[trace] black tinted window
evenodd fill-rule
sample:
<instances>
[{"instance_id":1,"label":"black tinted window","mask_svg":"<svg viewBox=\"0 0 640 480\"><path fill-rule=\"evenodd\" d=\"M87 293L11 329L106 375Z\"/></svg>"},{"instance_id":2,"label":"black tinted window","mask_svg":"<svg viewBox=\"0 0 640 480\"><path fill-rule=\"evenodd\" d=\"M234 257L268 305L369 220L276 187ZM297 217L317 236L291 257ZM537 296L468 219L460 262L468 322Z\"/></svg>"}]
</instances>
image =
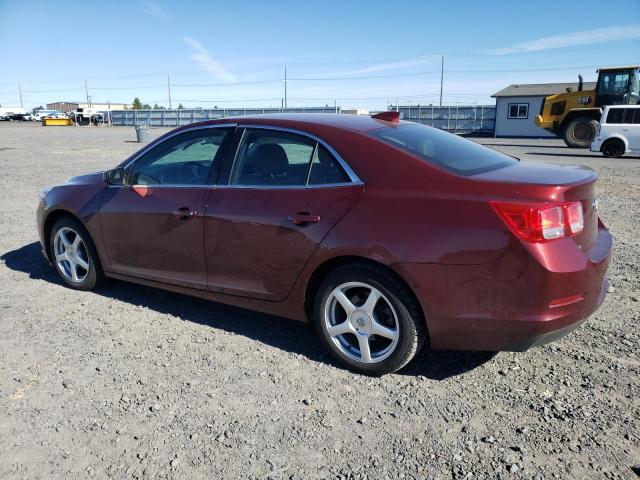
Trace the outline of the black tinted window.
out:
<instances>
[{"instance_id":1,"label":"black tinted window","mask_svg":"<svg viewBox=\"0 0 640 480\"><path fill-rule=\"evenodd\" d=\"M634 123L633 121L634 113L635 109L631 109L629 108L624 110L623 121L623 123L628 124Z\"/></svg>"},{"instance_id":2,"label":"black tinted window","mask_svg":"<svg viewBox=\"0 0 640 480\"><path fill-rule=\"evenodd\" d=\"M340 166L337 161L324 146L319 144L311 165L311 168L308 185L315 185L332 184L350 182L349 178Z\"/></svg>"},{"instance_id":3,"label":"black tinted window","mask_svg":"<svg viewBox=\"0 0 640 480\"><path fill-rule=\"evenodd\" d=\"M404 124L396 127L385 127L368 132L373 136L401 149L414 154L429 162L459 174L470 175L503 167L518 162L513 158L472 141L437 129L416 124Z\"/></svg>"},{"instance_id":4,"label":"black tinted window","mask_svg":"<svg viewBox=\"0 0 640 480\"><path fill-rule=\"evenodd\" d=\"M618 124L623 123L624 111L626 109L620 108L611 108L608 113L606 121L606 123L611 124Z\"/></svg>"},{"instance_id":5,"label":"black tinted window","mask_svg":"<svg viewBox=\"0 0 640 480\"><path fill-rule=\"evenodd\" d=\"M208 182L210 170L215 157L229 129L216 129L198 130L184 133L173 137L156 146L139 158L133 165L128 175L128 184L135 185L203 185Z\"/></svg>"}]
</instances>

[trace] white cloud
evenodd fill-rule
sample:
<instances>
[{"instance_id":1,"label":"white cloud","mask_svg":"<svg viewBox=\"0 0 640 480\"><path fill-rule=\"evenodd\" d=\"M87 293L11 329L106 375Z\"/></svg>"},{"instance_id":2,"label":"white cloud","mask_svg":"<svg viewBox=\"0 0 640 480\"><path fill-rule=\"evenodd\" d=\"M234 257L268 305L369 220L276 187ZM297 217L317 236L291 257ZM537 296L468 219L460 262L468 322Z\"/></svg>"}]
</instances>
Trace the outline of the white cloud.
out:
<instances>
[{"instance_id":1,"label":"white cloud","mask_svg":"<svg viewBox=\"0 0 640 480\"><path fill-rule=\"evenodd\" d=\"M194 50L190 57L203 70L211 74L216 79L222 82L234 82L235 78L233 74L224 68L221 63L214 59L209 51L197 40L192 37L187 36L182 39Z\"/></svg>"},{"instance_id":2,"label":"white cloud","mask_svg":"<svg viewBox=\"0 0 640 480\"><path fill-rule=\"evenodd\" d=\"M640 38L640 24L633 24L633 25L610 27L570 33L547 37L525 42L518 43L510 47L490 50L483 52L488 54L499 55L536 51L559 48L593 44Z\"/></svg>"},{"instance_id":3,"label":"white cloud","mask_svg":"<svg viewBox=\"0 0 640 480\"><path fill-rule=\"evenodd\" d=\"M162 6L156 2L152 0L143 0L140 5L144 13L158 20L169 20L170 16Z\"/></svg>"},{"instance_id":4,"label":"white cloud","mask_svg":"<svg viewBox=\"0 0 640 480\"><path fill-rule=\"evenodd\" d=\"M441 57L431 56L426 57L421 57L378 64L358 69L322 74L322 76L334 76L338 77L343 76L359 75L384 71L400 69L424 64L432 62L435 59Z\"/></svg>"}]
</instances>

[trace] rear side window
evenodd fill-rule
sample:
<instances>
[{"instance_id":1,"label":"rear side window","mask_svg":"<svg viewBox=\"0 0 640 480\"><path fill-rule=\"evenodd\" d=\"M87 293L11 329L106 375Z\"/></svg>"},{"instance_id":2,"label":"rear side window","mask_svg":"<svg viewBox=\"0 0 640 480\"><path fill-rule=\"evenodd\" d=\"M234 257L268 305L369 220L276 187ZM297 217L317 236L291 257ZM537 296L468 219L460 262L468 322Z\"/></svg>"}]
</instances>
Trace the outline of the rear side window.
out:
<instances>
[{"instance_id":1,"label":"rear side window","mask_svg":"<svg viewBox=\"0 0 640 480\"><path fill-rule=\"evenodd\" d=\"M308 184L311 185L324 185L344 183L349 182L349 178L339 165L336 160L323 145L319 144L312 161Z\"/></svg>"},{"instance_id":2,"label":"rear side window","mask_svg":"<svg viewBox=\"0 0 640 480\"><path fill-rule=\"evenodd\" d=\"M292 133L265 129L253 129L249 128L245 132L236 156L230 179L230 185L255 186L295 186L341 184L351 182L349 178L333 156L322 144L310 138Z\"/></svg>"},{"instance_id":3,"label":"rear side window","mask_svg":"<svg viewBox=\"0 0 640 480\"><path fill-rule=\"evenodd\" d=\"M442 167L455 173L467 176L500 168L516 163L516 159L467 139L433 128L417 124L403 124L396 127L384 127L370 131L369 134L389 144L416 155L422 158L429 163Z\"/></svg>"},{"instance_id":4,"label":"rear side window","mask_svg":"<svg viewBox=\"0 0 640 480\"><path fill-rule=\"evenodd\" d=\"M288 133L258 129L247 129L237 154L232 173L230 184L234 185L287 186L301 186L305 184L309 165L315 149L315 142L302 136Z\"/></svg>"}]
</instances>

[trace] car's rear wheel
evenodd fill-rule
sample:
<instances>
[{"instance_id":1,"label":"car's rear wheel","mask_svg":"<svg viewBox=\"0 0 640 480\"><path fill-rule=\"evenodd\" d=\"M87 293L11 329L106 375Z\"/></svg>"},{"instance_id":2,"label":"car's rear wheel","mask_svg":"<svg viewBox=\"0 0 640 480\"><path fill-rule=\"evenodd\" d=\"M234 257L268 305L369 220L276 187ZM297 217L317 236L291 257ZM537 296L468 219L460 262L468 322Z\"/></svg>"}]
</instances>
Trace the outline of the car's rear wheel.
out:
<instances>
[{"instance_id":1,"label":"car's rear wheel","mask_svg":"<svg viewBox=\"0 0 640 480\"><path fill-rule=\"evenodd\" d=\"M601 151L605 157L611 157L615 158L619 157L623 155L625 151L625 145L621 140L617 139L609 139L604 142L601 148Z\"/></svg>"},{"instance_id":2,"label":"car's rear wheel","mask_svg":"<svg viewBox=\"0 0 640 480\"><path fill-rule=\"evenodd\" d=\"M100 284L104 277L99 259L94 245L89 234L80 222L70 217L65 217L56 221L51 230L50 239L50 256L58 274L65 283L72 288L80 290L91 290Z\"/></svg>"},{"instance_id":3,"label":"car's rear wheel","mask_svg":"<svg viewBox=\"0 0 640 480\"><path fill-rule=\"evenodd\" d=\"M346 265L337 269L327 276L321 285L316 296L314 322L323 343L333 356L349 369L371 375L379 375L399 370L413 358L425 341L426 335L425 322L419 306L410 291L390 272L381 267L363 262Z\"/></svg>"}]
</instances>

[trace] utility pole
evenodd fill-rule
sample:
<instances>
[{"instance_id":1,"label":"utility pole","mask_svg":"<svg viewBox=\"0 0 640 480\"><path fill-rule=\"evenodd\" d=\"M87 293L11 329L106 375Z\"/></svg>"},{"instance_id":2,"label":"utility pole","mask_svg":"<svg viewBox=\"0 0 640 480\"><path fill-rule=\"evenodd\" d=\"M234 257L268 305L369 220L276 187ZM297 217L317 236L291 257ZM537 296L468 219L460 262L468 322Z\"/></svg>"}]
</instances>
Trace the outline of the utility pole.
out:
<instances>
[{"instance_id":1,"label":"utility pole","mask_svg":"<svg viewBox=\"0 0 640 480\"><path fill-rule=\"evenodd\" d=\"M441 73L440 92L440 99L439 104L441 108L442 106L443 92L443 84L444 64L444 55L442 55L441 60Z\"/></svg>"},{"instance_id":2,"label":"utility pole","mask_svg":"<svg viewBox=\"0 0 640 480\"><path fill-rule=\"evenodd\" d=\"M287 95L287 67L285 64L284 69L284 108L286 109L288 108Z\"/></svg>"},{"instance_id":3,"label":"utility pole","mask_svg":"<svg viewBox=\"0 0 640 480\"><path fill-rule=\"evenodd\" d=\"M22 109L23 107L23 101L21 87L20 83L18 83L19 91L20 101L20 105Z\"/></svg>"},{"instance_id":4,"label":"utility pole","mask_svg":"<svg viewBox=\"0 0 640 480\"><path fill-rule=\"evenodd\" d=\"M85 77L84 81L85 85L85 90L87 105L88 107L92 106L90 104L90 101L88 91L87 81Z\"/></svg>"},{"instance_id":5,"label":"utility pole","mask_svg":"<svg viewBox=\"0 0 640 480\"><path fill-rule=\"evenodd\" d=\"M171 90L170 83L170 77L168 73L167 75L167 79L168 95L169 105L169 109L172 109Z\"/></svg>"}]
</instances>

